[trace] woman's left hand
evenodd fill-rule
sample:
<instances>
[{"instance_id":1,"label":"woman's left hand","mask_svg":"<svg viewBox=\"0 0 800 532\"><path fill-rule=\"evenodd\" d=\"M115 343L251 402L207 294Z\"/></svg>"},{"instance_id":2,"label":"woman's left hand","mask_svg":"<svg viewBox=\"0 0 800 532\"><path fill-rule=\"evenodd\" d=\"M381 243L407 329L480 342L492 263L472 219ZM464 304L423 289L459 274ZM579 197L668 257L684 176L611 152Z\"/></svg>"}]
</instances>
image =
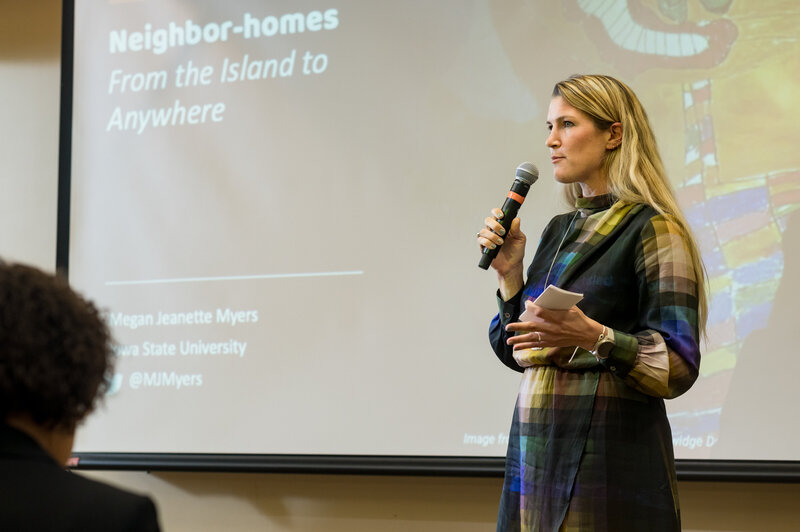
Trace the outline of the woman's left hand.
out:
<instances>
[{"instance_id":1,"label":"woman's left hand","mask_svg":"<svg viewBox=\"0 0 800 532\"><path fill-rule=\"evenodd\" d=\"M538 306L527 300L525 304L532 321L517 322L506 325L506 332L519 334L509 337L507 343L512 346L514 351L532 348L541 348L575 346L579 346L587 350L592 349L603 330L603 325L588 317L576 306L566 310L549 310Z\"/></svg>"}]
</instances>

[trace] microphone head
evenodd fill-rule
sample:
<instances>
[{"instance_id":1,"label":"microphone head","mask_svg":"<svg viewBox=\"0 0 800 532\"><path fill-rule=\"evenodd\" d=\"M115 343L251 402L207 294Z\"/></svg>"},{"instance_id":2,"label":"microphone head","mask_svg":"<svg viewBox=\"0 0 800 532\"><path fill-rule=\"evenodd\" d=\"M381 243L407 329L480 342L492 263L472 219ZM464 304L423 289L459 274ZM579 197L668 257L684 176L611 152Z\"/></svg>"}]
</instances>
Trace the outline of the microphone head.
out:
<instances>
[{"instance_id":1,"label":"microphone head","mask_svg":"<svg viewBox=\"0 0 800 532\"><path fill-rule=\"evenodd\" d=\"M521 181L529 185L531 185L536 182L539 176L539 172L537 167L533 163L527 162L523 162L517 167L516 172L516 178Z\"/></svg>"}]
</instances>

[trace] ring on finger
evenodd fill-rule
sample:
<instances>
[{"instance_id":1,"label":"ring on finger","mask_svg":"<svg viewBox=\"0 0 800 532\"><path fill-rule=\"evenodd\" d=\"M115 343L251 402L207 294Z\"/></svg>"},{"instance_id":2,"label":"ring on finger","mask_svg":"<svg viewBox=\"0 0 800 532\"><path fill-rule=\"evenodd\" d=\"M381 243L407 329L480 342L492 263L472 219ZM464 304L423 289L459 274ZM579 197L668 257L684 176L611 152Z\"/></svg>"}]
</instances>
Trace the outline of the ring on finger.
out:
<instances>
[{"instance_id":1,"label":"ring on finger","mask_svg":"<svg viewBox=\"0 0 800 532\"><path fill-rule=\"evenodd\" d=\"M539 331L535 331L537 335L538 341L539 342L541 342L542 341L540 332Z\"/></svg>"},{"instance_id":2,"label":"ring on finger","mask_svg":"<svg viewBox=\"0 0 800 532\"><path fill-rule=\"evenodd\" d=\"M478 231L476 234L476 237L480 237L481 235L480 231L479 233Z\"/></svg>"}]
</instances>

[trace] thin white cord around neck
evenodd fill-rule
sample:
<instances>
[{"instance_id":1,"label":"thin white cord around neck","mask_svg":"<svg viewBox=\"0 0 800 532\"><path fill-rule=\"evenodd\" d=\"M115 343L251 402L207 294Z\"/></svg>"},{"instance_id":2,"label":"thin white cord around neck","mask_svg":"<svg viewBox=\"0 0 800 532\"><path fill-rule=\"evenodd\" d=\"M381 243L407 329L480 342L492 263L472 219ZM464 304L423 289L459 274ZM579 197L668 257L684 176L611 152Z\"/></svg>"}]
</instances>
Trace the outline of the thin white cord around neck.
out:
<instances>
[{"instance_id":1,"label":"thin white cord around neck","mask_svg":"<svg viewBox=\"0 0 800 532\"><path fill-rule=\"evenodd\" d=\"M580 211L576 209L576 212L572 219L568 225L566 230L556 250L545 280L544 286L545 288L548 286L549 276L551 272L558 254L566 238L573 226L574 222L578 215ZM580 346L576 346L568 362L571 363L575 356Z\"/></svg>"},{"instance_id":2,"label":"thin white cord around neck","mask_svg":"<svg viewBox=\"0 0 800 532\"><path fill-rule=\"evenodd\" d=\"M576 219L580 211L576 209L576 212L569 224L559 244L555 253L546 277L544 285L545 289L548 286L549 276L551 272L558 254L560 250Z\"/></svg>"}]
</instances>

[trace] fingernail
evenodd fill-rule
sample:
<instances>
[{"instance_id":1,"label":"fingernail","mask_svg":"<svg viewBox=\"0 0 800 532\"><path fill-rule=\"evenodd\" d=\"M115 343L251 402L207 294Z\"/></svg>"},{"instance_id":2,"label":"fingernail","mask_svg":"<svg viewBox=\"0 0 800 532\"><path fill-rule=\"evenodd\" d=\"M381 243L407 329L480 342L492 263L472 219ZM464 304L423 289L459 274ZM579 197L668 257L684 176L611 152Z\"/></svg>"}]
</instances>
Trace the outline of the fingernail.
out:
<instances>
[{"instance_id":1,"label":"fingernail","mask_svg":"<svg viewBox=\"0 0 800 532\"><path fill-rule=\"evenodd\" d=\"M501 237L500 240L499 245L502 245L504 241Z\"/></svg>"},{"instance_id":2,"label":"fingernail","mask_svg":"<svg viewBox=\"0 0 800 532\"><path fill-rule=\"evenodd\" d=\"M495 249L497 246L493 243L490 244L490 249Z\"/></svg>"},{"instance_id":3,"label":"fingernail","mask_svg":"<svg viewBox=\"0 0 800 532\"><path fill-rule=\"evenodd\" d=\"M498 234L500 235L504 235L506 232L504 228L502 227L501 226L498 230Z\"/></svg>"}]
</instances>

